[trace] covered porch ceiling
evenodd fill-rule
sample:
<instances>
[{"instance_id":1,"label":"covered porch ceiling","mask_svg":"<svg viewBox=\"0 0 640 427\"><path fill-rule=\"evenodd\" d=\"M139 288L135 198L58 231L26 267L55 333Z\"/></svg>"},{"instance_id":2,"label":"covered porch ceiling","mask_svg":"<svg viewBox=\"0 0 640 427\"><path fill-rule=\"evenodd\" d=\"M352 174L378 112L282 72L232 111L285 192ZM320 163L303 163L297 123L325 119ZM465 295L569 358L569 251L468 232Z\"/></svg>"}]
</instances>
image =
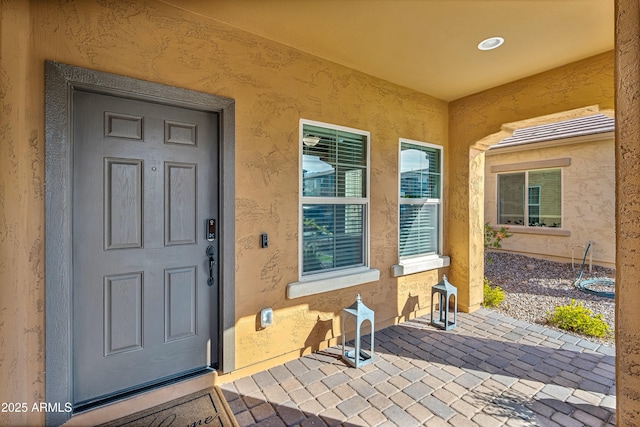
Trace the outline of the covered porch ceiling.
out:
<instances>
[{"instance_id":1,"label":"covered porch ceiling","mask_svg":"<svg viewBox=\"0 0 640 427\"><path fill-rule=\"evenodd\" d=\"M446 101L450 101L614 49L614 2L607 0L162 0L169 4L208 17L314 55ZM495 50L481 51L477 47L482 40L495 36L503 37L505 43Z\"/></svg>"}]
</instances>

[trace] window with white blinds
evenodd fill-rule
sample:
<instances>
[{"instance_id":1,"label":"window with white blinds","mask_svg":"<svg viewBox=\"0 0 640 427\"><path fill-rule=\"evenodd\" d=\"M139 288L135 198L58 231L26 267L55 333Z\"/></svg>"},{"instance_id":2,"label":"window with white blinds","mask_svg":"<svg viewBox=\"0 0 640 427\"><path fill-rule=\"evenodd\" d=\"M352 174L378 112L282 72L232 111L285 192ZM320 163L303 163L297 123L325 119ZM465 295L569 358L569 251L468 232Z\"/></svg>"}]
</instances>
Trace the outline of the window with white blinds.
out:
<instances>
[{"instance_id":1,"label":"window with white blinds","mask_svg":"<svg viewBox=\"0 0 640 427\"><path fill-rule=\"evenodd\" d=\"M440 254L441 219L442 151L441 147L415 141L401 140L400 147L399 225L399 253L400 259Z\"/></svg>"},{"instance_id":2,"label":"window with white blinds","mask_svg":"<svg viewBox=\"0 0 640 427\"><path fill-rule=\"evenodd\" d=\"M369 202L367 185L368 179L368 132L335 126L302 121L301 134L302 167L301 192L301 217L302 229L301 246L302 276L367 266L368 227L367 223Z\"/></svg>"},{"instance_id":3,"label":"window with white blinds","mask_svg":"<svg viewBox=\"0 0 640 427\"><path fill-rule=\"evenodd\" d=\"M562 224L562 194L561 169L545 169L501 174L497 174L498 194L498 224L527 226L532 227L543 227L560 228Z\"/></svg>"}]
</instances>

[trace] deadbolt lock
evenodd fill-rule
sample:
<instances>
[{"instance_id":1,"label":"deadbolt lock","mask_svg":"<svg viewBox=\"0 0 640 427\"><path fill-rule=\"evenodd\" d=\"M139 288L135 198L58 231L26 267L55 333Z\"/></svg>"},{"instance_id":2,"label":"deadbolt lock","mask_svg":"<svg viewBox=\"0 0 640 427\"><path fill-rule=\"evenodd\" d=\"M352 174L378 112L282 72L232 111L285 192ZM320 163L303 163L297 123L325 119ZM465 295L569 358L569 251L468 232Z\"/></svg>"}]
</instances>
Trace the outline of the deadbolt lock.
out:
<instances>
[{"instance_id":1,"label":"deadbolt lock","mask_svg":"<svg viewBox=\"0 0 640 427\"><path fill-rule=\"evenodd\" d=\"M211 241L215 240L216 236L216 220L214 219L208 219L207 222L206 240Z\"/></svg>"}]
</instances>

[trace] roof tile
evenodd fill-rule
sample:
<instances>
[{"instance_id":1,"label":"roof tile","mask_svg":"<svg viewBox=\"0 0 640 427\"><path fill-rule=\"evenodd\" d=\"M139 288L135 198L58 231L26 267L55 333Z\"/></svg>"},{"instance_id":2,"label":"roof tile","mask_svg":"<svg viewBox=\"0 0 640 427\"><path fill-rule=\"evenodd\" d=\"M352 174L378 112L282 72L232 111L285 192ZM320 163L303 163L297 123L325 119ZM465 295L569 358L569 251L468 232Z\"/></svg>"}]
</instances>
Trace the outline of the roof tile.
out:
<instances>
[{"instance_id":1,"label":"roof tile","mask_svg":"<svg viewBox=\"0 0 640 427\"><path fill-rule=\"evenodd\" d=\"M598 114L589 116L519 129L515 130L513 135L502 140L490 148L493 148L562 139L570 138L601 133L612 132L615 128L615 119L601 114Z\"/></svg>"}]
</instances>

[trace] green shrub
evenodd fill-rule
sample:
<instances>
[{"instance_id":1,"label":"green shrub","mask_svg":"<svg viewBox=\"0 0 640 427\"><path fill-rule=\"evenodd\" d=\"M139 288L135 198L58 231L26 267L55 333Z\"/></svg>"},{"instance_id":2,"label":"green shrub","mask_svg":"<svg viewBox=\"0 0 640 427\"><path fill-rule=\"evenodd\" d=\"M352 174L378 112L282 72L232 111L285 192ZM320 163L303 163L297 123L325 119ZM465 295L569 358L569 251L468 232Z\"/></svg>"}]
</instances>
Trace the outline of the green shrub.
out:
<instances>
[{"instance_id":1,"label":"green shrub","mask_svg":"<svg viewBox=\"0 0 640 427\"><path fill-rule=\"evenodd\" d=\"M484 297L482 305L485 307L493 307L498 305L504 300L505 296L503 289L498 286L492 287L490 285L490 281L486 278L484 278L483 289L483 295Z\"/></svg>"},{"instance_id":2,"label":"green shrub","mask_svg":"<svg viewBox=\"0 0 640 427\"><path fill-rule=\"evenodd\" d=\"M484 223L484 248L501 248L501 241L512 236L512 234L508 232L509 226L503 226L499 229L495 229L488 224L490 223Z\"/></svg>"},{"instance_id":3,"label":"green shrub","mask_svg":"<svg viewBox=\"0 0 640 427\"><path fill-rule=\"evenodd\" d=\"M512 236L512 234L507 231L509 227L507 226L503 226L499 229L495 229L486 222L484 225L484 248L501 248L502 246L501 241ZM489 264L493 264L493 259L489 256L485 255L485 259Z\"/></svg>"},{"instance_id":4,"label":"green shrub","mask_svg":"<svg viewBox=\"0 0 640 427\"><path fill-rule=\"evenodd\" d=\"M572 299L569 305L555 307L555 311L552 315L547 311L547 321L551 324L563 329L580 333L588 336L599 337L604 337L610 333L610 328L602 319L602 315L598 314L594 315L590 310L584 307L582 303L577 303Z\"/></svg>"}]
</instances>

